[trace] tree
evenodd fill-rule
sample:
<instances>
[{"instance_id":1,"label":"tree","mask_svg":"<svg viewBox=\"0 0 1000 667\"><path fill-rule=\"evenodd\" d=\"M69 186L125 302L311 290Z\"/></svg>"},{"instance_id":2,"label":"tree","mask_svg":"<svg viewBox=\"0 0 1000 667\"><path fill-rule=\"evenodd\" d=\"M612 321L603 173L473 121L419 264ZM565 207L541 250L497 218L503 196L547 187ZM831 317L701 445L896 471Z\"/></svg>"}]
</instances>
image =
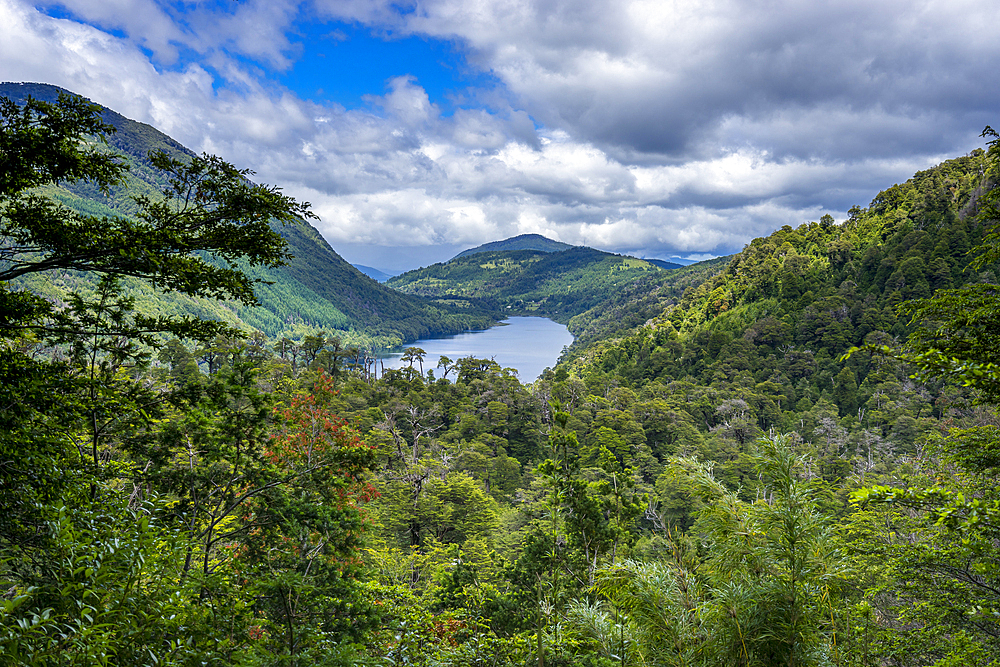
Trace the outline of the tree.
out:
<instances>
[{"instance_id":1,"label":"tree","mask_svg":"<svg viewBox=\"0 0 1000 667\"><path fill-rule=\"evenodd\" d=\"M722 664L747 665L798 665L821 664L837 660L838 634L836 600L840 581L844 574L844 560L833 545L831 521L819 511L816 494L803 474L804 462L792 453L784 436L760 439L753 460L762 483L756 494L760 500L751 504L740 500L712 478L704 468L686 464L707 503L693 529L708 538L708 570L711 574L712 598L704 610L706 620L715 627L708 633L711 650Z\"/></svg>"},{"instance_id":2,"label":"tree","mask_svg":"<svg viewBox=\"0 0 1000 667\"><path fill-rule=\"evenodd\" d=\"M454 369L456 365L448 356L441 355L438 362L437 367L442 369L442 378L447 380L448 373Z\"/></svg>"},{"instance_id":3,"label":"tree","mask_svg":"<svg viewBox=\"0 0 1000 667\"><path fill-rule=\"evenodd\" d=\"M981 392L982 399L991 403L1000 403L1000 367L994 362L1000 355L1000 343L995 335L1000 323L1000 288L988 282L976 282L957 289L939 290L933 297L909 301L900 306L901 313L908 315L916 328L903 349L898 351L885 345L874 349L899 358L914 366L921 377L947 380L971 387ZM971 251L976 255L970 265L973 270L982 270L1000 261L1000 187L996 186L1000 178L1000 134L987 126L981 136L991 137L987 154L989 161L983 183L985 190L976 203L978 207L977 221L987 229L983 242Z\"/></svg>"},{"instance_id":4,"label":"tree","mask_svg":"<svg viewBox=\"0 0 1000 667\"><path fill-rule=\"evenodd\" d=\"M96 147L81 144L81 139L88 135L100 136L113 132L115 128L99 120L98 107L77 96L60 95L58 104L51 104L29 98L21 108L8 98L0 97L0 196L6 197L43 184L82 179L90 180L105 189L119 178L126 167L113 155Z\"/></svg>"},{"instance_id":5,"label":"tree","mask_svg":"<svg viewBox=\"0 0 1000 667\"><path fill-rule=\"evenodd\" d=\"M75 180L90 180L103 190L124 179L128 170L118 157L99 144L115 129L99 120L99 106L64 94L53 104L30 99L22 107L0 97L0 160L4 169L0 182L0 237L5 242L0 253L0 338L15 341L13 349L30 347L33 339L22 337L30 331L69 352L70 368L51 369L43 381L52 382L58 373L59 394L80 419L88 416L92 463L97 466L101 442L110 428L122 426L121 415L142 415L142 400L134 395L127 407L120 401L137 387L121 371L145 362L156 332L167 332L206 340L227 329L220 323L204 322L192 317L149 317L136 313L131 300L120 297L119 277L141 278L162 291L177 291L195 296L230 298L254 304L253 281L242 267L280 264L285 258L284 240L270 225L310 215L308 206L283 195L277 189L252 184L246 178L249 173L212 156L193 156L185 162L160 153L149 156L153 166L162 170L168 184L159 200L138 196L136 217L100 217L77 213L38 192L37 187ZM66 306L61 308L29 292L11 289L9 281L35 272L85 270L100 277L94 297L72 292L65 295ZM25 354L5 350L3 375L13 375L28 364ZM25 395L9 394L3 404L20 406L36 420L42 415L24 402Z\"/></svg>"},{"instance_id":6,"label":"tree","mask_svg":"<svg viewBox=\"0 0 1000 667\"><path fill-rule=\"evenodd\" d=\"M816 495L802 475L804 461L793 455L784 436L759 439L754 458L760 481L755 502L743 501L713 478L709 467L689 459L673 459L672 464L705 501L690 537L698 539L700 549L687 539L668 534L669 554L657 563L626 561L602 570L595 586L605 601L573 603L569 616L570 627L591 641L596 650L620 664L683 665L797 666L838 664L841 583L846 561L834 547L831 522L818 510Z\"/></svg>"},{"instance_id":7,"label":"tree","mask_svg":"<svg viewBox=\"0 0 1000 667\"><path fill-rule=\"evenodd\" d=\"M568 614L570 627L589 642L597 652L619 664L681 667L709 663L699 660L705 641L705 628L699 627L698 611L708 597L705 584L698 579L693 570L697 563L678 541L672 541L671 558L658 562L639 562L628 560L602 571L594 590L605 599L593 602L578 600L571 605Z\"/></svg>"},{"instance_id":8,"label":"tree","mask_svg":"<svg viewBox=\"0 0 1000 667\"><path fill-rule=\"evenodd\" d=\"M463 472L450 472L442 479L431 478L428 482L428 487L418 510L419 523L437 542L462 544L470 540L479 539L489 544L497 527L497 508L494 500L487 495L473 479Z\"/></svg>"},{"instance_id":9,"label":"tree","mask_svg":"<svg viewBox=\"0 0 1000 667\"><path fill-rule=\"evenodd\" d=\"M149 155L152 166L162 172L168 184L157 200L143 195L134 199L139 211L134 217L85 215L71 210L34 189L40 186L75 180L91 180L103 191L126 178L127 167L115 154L91 143L91 135L101 141L115 129L99 120L100 106L63 94L55 104L29 99L23 107L0 97L0 167L0 237L4 242L0 255L0 332L6 336L41 325L42 320L56 312L52 305L33 295L9 290L9 280L43 271L87 270L98 275L141 278L162 291L176 291L195 296L236 299L246 304L256 304L252 279L243 269L248 266L278 266L286 260L285 242L271 224L293 222L300 217L313 217L308 206L282 194L278 188L252 184L247 178L252 172L235 168L218 157L206 155L177 159L160 152ZM206 331L192 318L177 320L139 318L135 321L141 330Z\"/></svg>"},{"instance_id":10,"label":"tree","mask_svg":"<svg viewBox=\"0 0 1000 667\"><path fill-rule=\"evenodd\" d=\"M852 497L856 504L844 531L864 598L856 608L863 612L854 627L861 629L858 653L871 665L891 659L906 665L949 664L987 665L1000 651L998 615L1000 611L1000 559L994 546L1000 534L995 485L997 467L960 465L947 453L926 460L924 473L906 477L906 488L878 486L856 491Z\"/></svg>"},{"instance_id":11,"label":"tree","mask_svg":"<svg viewBox=\"0 0 1000 667\"><path fill-rule=\"evenodd\" d=\"M114 129L100 121L98 106L64 95L54 105L29 99L23 107L0 98L0 438L0 582L7 593L0 609L0 653L48 664L106 664L110 659L129 663L232 662L240 642L216 613L210 585L221 548L229 545L233 503L255 480L228 478L207 504L183 495L192 486L177 482L179 496L164 505L144 472L143 445L156 440L169 392L146 381L143 371L157 332L210 340L226 328L192 318L147 317L135 312L132 301L120 295L119 278L139 278L161 291L255 302L249 267L278 265L285 259L285 243L271 225L310 215L307 207L273 189L248 182L248 173L211 156L176 159L158 153L149 157L168 182L160 198L138 197L136 216L91 216L74 212L48 198L37 188L85 179L106 191L126 176L125 163L99 143ZM205 387L211 398L199 403L197 430L206 445L237 459L263 437L259 415L244 412L230 391ZM13 279L47 271L89 271L97 277L94 293L68 293L58 305L10 286ZM177 506L191 500L204 511L192 511L193 526L178 531ZM188 447L165 452L165 461L184 456L194 464L204 452ZM196 554L204 577L190 576ZM196 381L176 389L203 391Z\"/></svg>"},{"instance_id":12,"label":"tree","mask_svg":"<svg viewBox=\"0 0 1000 667\"><path fill-rule=\"evenodd\" d=\"M871 529L863 525L865 504L874 503L883 510L879 525L903 524L911 535L907 541L885 540L877 554L879 566L895 574L869 589L869 593L901 596L912 609L903 611L907 627L893 638L910 652L940 660L936 664L982 664L999 650L1000 564L996 557L996 545L1000 537L1000 499L996 487L996 474L1000 466L1000 426L989 423L966 429L953 429L937 444L941 460L929 471L933 479L912 479L899 486L880 485L854 492L851 499L863 509L854 526L860 526L861 544L871 537ZM973 389L979 403L1000 404L1000 343L995 335L1000 322L1000 292L995 284L980 282L956 289L940 290L932 297L910 301L899 306L917 328L902 348L868 346L874 350L909 363L919 379L957 383ZM983 242L973 250L972 270L984 270L1000 260L1000 134L987 126L981 136L989 137L986 168L976 218L986 231ZM909 517L891 511L895 507L907 508Z\"/></svg>"},{"instance_id":13,"label":"tree","mask_svg":"<svg viewBox=\"0 0 1000 667\"><path fill-rule=\"evenodd\" d=\"M0 605L0 648L5 664L31 666L104 665L111 657L116 664L152 664L180 664L183 644L178 638L193 634L182 627L193 620L186 607L187 598L177 587L175 564L183 544L155 518L157 507L147 503L132 504L127 497L108 496L89 507L47 506L46 550L43 558L35 554L34 568L17 569L8 560L18 555L6 546L1 554L0 578L6 593Z\"/></svg>"},{"instance_id":14,"label":"tree","mask_svg":"<svg viewBox=\"0 0 1000 667\"><path fill-rule=\"evenodd\" d=\"M422 348L414 347L406 347L400 361L407 362L411 369L415 360L419 363L420 372L423 376L423 368L422 363L427 353Z\"/></svg>"},{"instance_id":15,"label":"tree","mask_svg":"<svg viewBox=\"0 0 1000 667\"><path fill-rule=\"evenodd\" d=\"M322 372L309 393L292 397L287 407L279 411L282 425L262 450L280 484L248 498L240 519L251 529L239 548L235 569L249 581L255 618L264 635L254 648L269 663L279 660L288 665L344 664L352 643L360 643L375 621L375 610L361 592L359 552L366 527L360 507L377 495L365 476L375 454L328 406L334 394L332 377Z\"/></svg>"}]
</instances>

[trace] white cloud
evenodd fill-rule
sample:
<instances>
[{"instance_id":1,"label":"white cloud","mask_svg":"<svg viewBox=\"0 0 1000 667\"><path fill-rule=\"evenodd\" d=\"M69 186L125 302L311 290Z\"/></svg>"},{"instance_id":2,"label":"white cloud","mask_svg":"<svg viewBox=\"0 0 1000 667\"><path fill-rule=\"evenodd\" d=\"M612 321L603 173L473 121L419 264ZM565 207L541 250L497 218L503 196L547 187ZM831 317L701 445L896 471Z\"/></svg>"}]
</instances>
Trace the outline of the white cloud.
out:
<instances>
[{"instance_id":1,"label":"white cloud","mask_svg":"<svg viewBox=\"0 0 1000 667\"><path fill-rule=\"evenodd\" d=\"M61 1L43 3L43 6L63 7L72 15L105 29L120 30L131 36L136 42L156 53L161 61L172 62L177 58L179 45L190 41L192 35L188 34L153 0L59 0Z\"/></svg>"},{"instance_id":2,"label":"white cloud","mask_svg":"<svg viewBox=\"0 0 1000 667\"><path fill-rule=\"evenodd\" d=\"M284 68L292 64L288 52L294 50L286 34L298 12L298 3L287 0L250 0L233 5L230 13L224 7L217 9L207 4L184 4L177 6L152 0L46 0L40 6L64 8L71 15L102 29L124 32L135 43L152 52L156 63L169 65L175 62L183 49L190 49L204 57L210 57L225 48L242 55L259 59L274 67Z\"/></svg>"},{"instance_id":3,"label":"white cloud","mask_svg":"<svg viewBox=\"0 0 1000 667\"><path fill-rule=\"evenodd\" d=\"M974 148L977 133L1000 104L1000 88L988 85L1000 59L1000 44L982 29L992 18L982 3L834 2L650 1L418 0L402 15L387 1L317 0L318 12L399 33L458 40L472 62L501 79L501 89L469 91L451 115L444 115L417 80L406 75L386 82L386 94L369 98L369 108L352 110L307 102L266 82L261 72L284 70L297 55L288 35L305 10L292 3L254 0L226 10L196 8L183 15L150 0L67 0L61 4L91 24L46 16L24 0L0 0L0 79L49 82L79 92L132 118L153 124L195 150L214 152L313 204L323 220L319 227L336 248L366 243L389 247L466 247L520 233L541 233L558 240L653 256L719 254L738 250L754 236L829 213L841 219L851 204L866 204L875 192L941 159Z\"/></svg>"},{"instance_id":4,"label":"white cloud","mask_svg":"<svg viewBox=\"0 0 1000 667\"><path fill-rule=\"evenodd\" d=\"M411 13L396 14L390 2L345 3L338 0L316 1L331 16L392 27L398 31L457 39L468 45L475 60L501 78L522 107L549 126L566 129L578 139L615 151L675 155L711 154L718 147L737 148L747 143L776 155L825 156L851 160L859 155L937 152L955 146L956 136L940 125L961 118L961 132L989 121L999 97L995 86L988 86L1000 56L1000 44L983 27L992 23L994 8L989 3L897 0L876 3L860 0L752 2L748 0L583 0L571 3L542 0L417 0ZM850 134L856 141L831 141L823 132L827 117L836 117L834 137Z\"/></svg>"}]
</instances>

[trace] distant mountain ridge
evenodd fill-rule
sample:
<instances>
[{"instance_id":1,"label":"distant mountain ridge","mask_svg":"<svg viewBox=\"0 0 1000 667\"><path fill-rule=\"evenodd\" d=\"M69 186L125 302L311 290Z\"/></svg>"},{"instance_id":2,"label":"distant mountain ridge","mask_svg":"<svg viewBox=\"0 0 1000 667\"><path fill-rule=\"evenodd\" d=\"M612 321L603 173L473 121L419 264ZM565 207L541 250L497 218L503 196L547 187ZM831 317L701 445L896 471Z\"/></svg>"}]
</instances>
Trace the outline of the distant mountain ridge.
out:
<instances>
[{"instance_id":1,"label":"distant mountain ridge","mask_svg":"<svg viewBox=\"0 0 1000 667\"><path fill-rule=\"evenodd\" d=\"M585 246L575 246L550 239L542 235L534 233L530 234L524 234L497 241L491 242L465 250L458 254L449 261L476 254L491 252L499 252L523 250L531 250L549 253L560 252L576 247L587 247ZM655 258L639 258L660 268L670 270L676 269L686 265Z\"/></svg>"},{"instance_id":2,"label":"distant mountain ridge","mask_svg":"<svg viewBox=\"0 0 1000 667\"><path fill-rule=\"evenodd\" d=\"M567 250L575 246L553 240L539 234L523 234L517 236L484 244L464 251L455 256L452 260L471 255L488 252L497 252L523 250L531 250L549 253Z\"/></svg>"},{"instance_id":3,"label":"distant mountain ridge","mask_svg":"<svg viewBox=\"0 0 1000 667\"><path fill-rule=\"evenodd\" d=\"M644 260L659 267L663 269L670 270L681 268L687 265L667 261L665 260L653 258L645 258Z\"/></svg>"},{"instance_id":4,"label":"distant mountain ridge","mask_svg":"<svg viewBox=\"0 0 1000 667\"><path fill-rule=\"evenodd\" d=\"M582 246L568 246L561 250L526 249L482 250L467 251L446 262L407 272L388 281L387 285L406 293L428 297L444 298L449 296L481 299L507 313L544 316L564 322L604 301L637 280L665 270L655 262L605 252ZM566 246L537 235L526 235L478 247L530 244L540 244L549 248Z\"/></svg>"},{"instance_id":5,"label":"distant mountain ridge","mask_svg":"<svg viewBox=\"0 0 1000 667\"><path fill-rule=\"evenodd\" d=\"M260 307L154 293L146 284L135 281L126 284L136 298L138 308L148 313L192 314L262 331L270 337L301 335L304 330L322 329L339 334L348 343L372 347L388 347L431 335L439 335L489 326L497 316L468 300L450 298L438 301L407 295L392 290L364 275L338 255L315 228L304 222L279 228L293 257L288 265L272 269L258 267L247 272L261 282L255 287ZM189 149L151 126L134 121L103 107L102 118L118 130L107 138L109 148L121 154L131 170L128 182L112 189L107 197L89 182L77 182L45 188L45 194L74 210L96 216L129 216L136 212L131 196L141 194L156 196L167 182L147 161L149 151L162 150L174 156L194 154ZM86 274L54 276L38 275L21 283L23 287L57 300L65 288L76 288L93 279ZM43 101L54 102L61 93L74 94L52 85L31 83L0 83L0 95L21 103L29 96Z\"/></svg>"},{"instance_id":6,"label":"distant mountain ridge","mask_svg":"<svg viewBox=\"0 0 1000 667\"><path fill-rule=\"evenodd\" d=\"M399 274L399 272L387 273L376 268L361 264L352 264L357 270L371 278L381 283L382 283Z\"/></svg>"}]
</instances>

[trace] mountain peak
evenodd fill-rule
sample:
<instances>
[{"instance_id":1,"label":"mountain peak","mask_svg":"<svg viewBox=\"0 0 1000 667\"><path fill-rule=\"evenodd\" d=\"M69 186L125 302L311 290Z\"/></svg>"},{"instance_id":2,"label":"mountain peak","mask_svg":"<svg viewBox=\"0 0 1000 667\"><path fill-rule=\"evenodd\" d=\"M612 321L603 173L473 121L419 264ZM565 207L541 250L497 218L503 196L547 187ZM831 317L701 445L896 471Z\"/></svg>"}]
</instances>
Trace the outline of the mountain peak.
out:
<instances>
[{"instance_id":1,"label":"mountain peak","mask_svg":"<svg viewBox=\"0 0 1000 667\"><path fill-rule=\"evenodd\" d=\"M575 246L553 240L539 234L522 234L508 239L487 243L461 252L452 259L485 252L509 251L514 250L532 250L550 253L567 250Z\"/></svg>"}]
</instances>

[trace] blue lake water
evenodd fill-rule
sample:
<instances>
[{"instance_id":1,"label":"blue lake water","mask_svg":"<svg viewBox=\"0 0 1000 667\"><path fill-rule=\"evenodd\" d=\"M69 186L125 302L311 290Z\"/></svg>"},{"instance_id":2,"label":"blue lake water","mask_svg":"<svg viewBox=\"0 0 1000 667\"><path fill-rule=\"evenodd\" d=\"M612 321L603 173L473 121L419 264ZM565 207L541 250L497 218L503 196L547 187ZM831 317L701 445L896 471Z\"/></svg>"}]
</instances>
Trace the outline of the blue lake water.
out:
<instances>
[{"instance_id":1,"label":"blue lake water","mask_svg":"<svg viewBox=\"0 0 1000 667\"><path fill-rule=\"evenodd\" d=\"M564 347L572 343L573 339L566 326L542 317L511 317L499 325L480 331L470 331L449 337L419 340L405 346L422 348L426 353L423 363L424 371L435 368L441 355L446 356L453 361L466 357L493 359L501 366L516 369L520 380L525 383L532 383L545 368L554 366ZM380 354L379 368L401 368L410 364L401 361L402 350ZM434 372L440 378L440 369Z\"/></svg>"}]
</instances>

